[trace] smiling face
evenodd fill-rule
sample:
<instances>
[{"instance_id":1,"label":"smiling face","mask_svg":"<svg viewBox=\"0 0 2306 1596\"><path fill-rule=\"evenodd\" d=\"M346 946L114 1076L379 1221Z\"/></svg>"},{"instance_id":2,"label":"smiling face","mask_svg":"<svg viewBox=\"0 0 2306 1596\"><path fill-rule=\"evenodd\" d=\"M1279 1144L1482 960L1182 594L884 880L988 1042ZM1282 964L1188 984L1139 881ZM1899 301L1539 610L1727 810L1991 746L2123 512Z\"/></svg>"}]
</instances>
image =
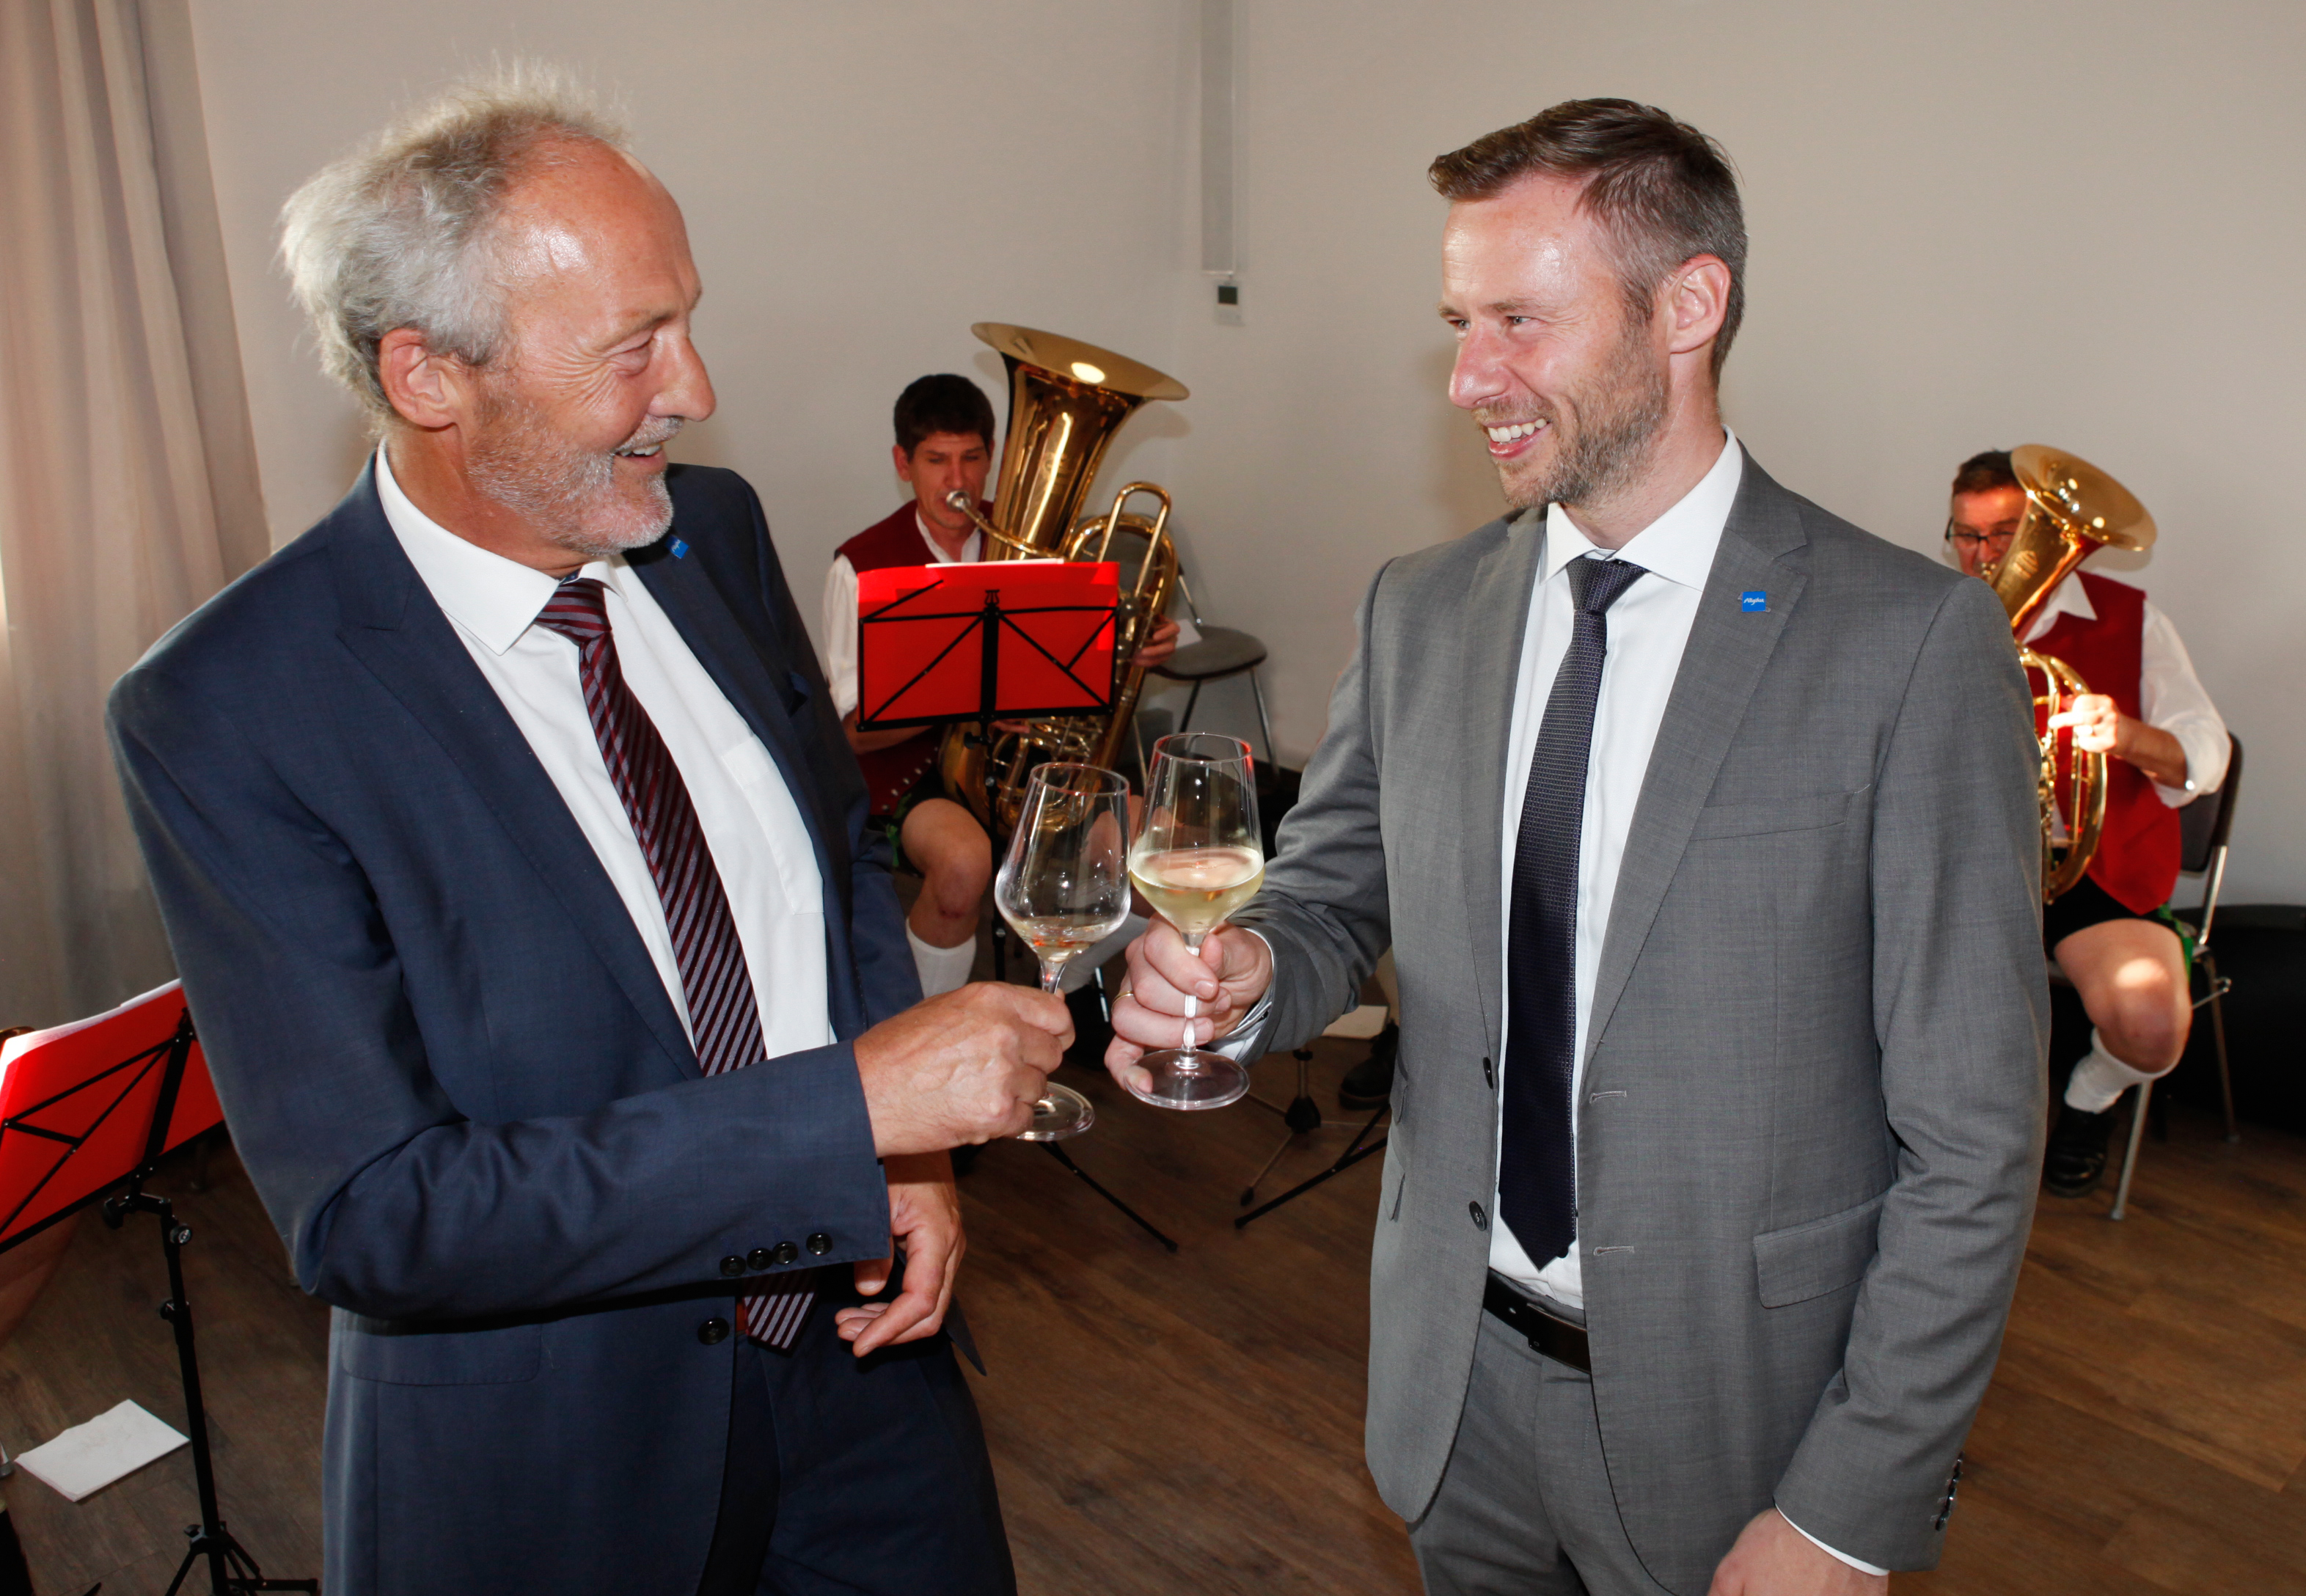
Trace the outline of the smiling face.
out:
<instances>
[{"instance_id":1,"label":"smiling face","mask_svg":"<svg viewBox=\"0 0 2306 1596\"><path fill-rule=\"evenodd\" d=\"M507 286L507 336L499 357L474 373L475 402L463 430L463 471L472 491L502 508L537 540L587 559L645 545L662 535L672 516L662 446L685 423L709 416L715 405L711 381L690 340L690 316L702 291L679 209L662 186L636 161L602 145L576 144L517 187L502 220L496 275Z\"/></svg>"},{"instance_id":2,"label":"smiling face","mask_svg":"<svg viewBox=\"0 0 2306 1596\"><path fill-rule=\"evenodd\" d=\"M1542 175L1525 178L1491 198L1453 204L1444 232L1442 315L1458 339L1449 397L1480 425L1508 501L1518 508L1557 501L1574 508L1617 493L1642 474L1668 414L1670 349L1666 317L1630 317L1609 240L1578 204L1578 183Z\"/></svg>"}]
</instances>

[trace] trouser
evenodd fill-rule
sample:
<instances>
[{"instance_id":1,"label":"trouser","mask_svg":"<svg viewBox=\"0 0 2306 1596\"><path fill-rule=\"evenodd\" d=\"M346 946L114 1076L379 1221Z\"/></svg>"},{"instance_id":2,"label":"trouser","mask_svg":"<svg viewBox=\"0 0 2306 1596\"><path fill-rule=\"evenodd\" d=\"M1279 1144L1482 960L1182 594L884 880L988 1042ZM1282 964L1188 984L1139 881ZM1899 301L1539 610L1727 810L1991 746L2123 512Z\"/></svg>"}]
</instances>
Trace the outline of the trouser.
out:
<instances>
[{"instance_id":1,"label":"trouser","mask_svg":"<svg viewBox=\"0 0 2306 1596\"><path fill-rule=\"evenodd\" d=\"M1533 1352L1525 1337L1483 1312L1468 1392L1449 1460L1435 1498L1409 1533L1429 1596L1654 1596L1666 1589L1646 1574L1627 1539L1608 1478L1589 1376Z\"/></svg>"},{"instance_id":2,"label":"trouser","mask_svg":"<svg viewBox=\"0 0 2306 1596\"><path fill-rule=\"evenodd\" d=\"M982 1429L950 1341L942 1335L857 1359L834 1332L834 1313L858 1300L850 1289L822 1290L793 1350L782 1353L748 1343L739 1350L727 1464L717 1524L700 1594L712 1596L1014 1596L1014 1577ZM841 1268L823 1272L829 1287L850 1274Z\"/></svg>"}]
</instances>

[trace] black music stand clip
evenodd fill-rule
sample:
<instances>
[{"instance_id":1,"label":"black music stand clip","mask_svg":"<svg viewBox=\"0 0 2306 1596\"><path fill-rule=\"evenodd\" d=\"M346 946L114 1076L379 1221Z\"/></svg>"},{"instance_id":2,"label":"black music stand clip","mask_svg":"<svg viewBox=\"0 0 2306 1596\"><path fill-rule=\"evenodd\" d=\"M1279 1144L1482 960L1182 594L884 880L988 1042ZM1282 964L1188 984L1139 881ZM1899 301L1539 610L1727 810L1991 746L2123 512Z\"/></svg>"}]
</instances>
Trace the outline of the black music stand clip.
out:
<instances>
[{"instance_id":1,"label":"black music stand clip","mask_svg":"<svg viewBox=\"0 0 2306 1596\"><path fill-rule=\"evenodd\" d=\"M1 1122L0 1136L7 1132L65 1145L65 1151L40 1184L54 1177L156 1066L161 1072L152 1115L137 1165L123 1177L122 1189L102 1200L103 1221L116 1231L132 1212L158 1216L170 1292L157 1311L172 1326L176 1345L201 1520L184 1529L190 1544L166 1595L175 1596L201 1559L208 1560L213 1596L269 1591L320 1592L318 1580L270 1580L229 1532L220 1517L192 1319L180 1256L192 1232L175 1219L171 1200L144 1190L161 1159L196 1035L188 1009L169 1037ZM124 1073L129 1078L93 1125L78 1136L31 1122L32 1115ZM93 1202L109 1186L0 1243L3 1252Z\"/></svg>"}]
</instances>

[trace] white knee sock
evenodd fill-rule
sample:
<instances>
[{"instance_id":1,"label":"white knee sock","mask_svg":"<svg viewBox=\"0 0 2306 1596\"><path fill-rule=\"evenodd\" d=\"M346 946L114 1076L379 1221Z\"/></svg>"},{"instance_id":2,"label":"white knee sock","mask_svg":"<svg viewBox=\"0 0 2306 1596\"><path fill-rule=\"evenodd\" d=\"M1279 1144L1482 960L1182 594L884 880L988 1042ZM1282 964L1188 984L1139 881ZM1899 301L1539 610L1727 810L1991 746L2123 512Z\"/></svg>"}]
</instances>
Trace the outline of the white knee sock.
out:
<instances>
[{"instance_id":1,"label":"white knee sock","mask_svg":"<svg viewBox=\"0 0 2306 1596\"><path fill-rule=\"evenodd\" d=\"M1059 991L1065 993L1074 992L1089 984L1095 972L1117 955L1145 931L1149 923L1145 917L1132 913L1124 921L1121 928L1067 964L1059 982Z\"/></svg>"},{"instance_id":2,"label":"white knee sock","mask_svg":"<svg viewBox=\"0 0 2306 1596\"><path fill-rule=\"evenodd\" d=\"M955 990L968 983L978 947L973 936L953 948L938 948L925 942L908 923L906 931L925 999Z\"/></svg>"},{"instance_id":3,"label":"white knee sock","mask_svg":"<svg viewBox=\"0 0 2306 1596\"><path fill-rule=\"evenodd\" d=\"M2128 1088L2159 1079L2162 1072L2143 1072L2109 1054L2100 1037L2094 1031L2092 1051L2075 1067L2064 1094L2064 1103L2087 1113L2105 1113Z\"/></svg>"}]
</instances>

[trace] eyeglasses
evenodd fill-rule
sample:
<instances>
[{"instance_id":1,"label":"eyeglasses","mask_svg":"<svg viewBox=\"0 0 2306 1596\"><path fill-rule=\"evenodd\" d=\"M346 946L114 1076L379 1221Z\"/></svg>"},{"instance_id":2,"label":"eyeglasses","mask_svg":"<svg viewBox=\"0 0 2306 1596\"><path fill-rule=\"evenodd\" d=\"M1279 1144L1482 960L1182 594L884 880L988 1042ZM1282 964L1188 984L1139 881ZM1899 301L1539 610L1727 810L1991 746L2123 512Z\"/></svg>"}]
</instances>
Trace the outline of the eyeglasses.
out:
<instances>
[{"instance_id":1,"label":"eyeglasses","mask_svg":"<svg viewBox=\"0 0 2306 1596\"><path fill-rule=\"evenodd\" d=\"M2005 550L2015 535L2018 526L2014 523L1984 531L1964 526L1950 518L1945 529L1944 539L1965 550L1975 550L1982 544Z\"/></svg>"}]
</instances>

